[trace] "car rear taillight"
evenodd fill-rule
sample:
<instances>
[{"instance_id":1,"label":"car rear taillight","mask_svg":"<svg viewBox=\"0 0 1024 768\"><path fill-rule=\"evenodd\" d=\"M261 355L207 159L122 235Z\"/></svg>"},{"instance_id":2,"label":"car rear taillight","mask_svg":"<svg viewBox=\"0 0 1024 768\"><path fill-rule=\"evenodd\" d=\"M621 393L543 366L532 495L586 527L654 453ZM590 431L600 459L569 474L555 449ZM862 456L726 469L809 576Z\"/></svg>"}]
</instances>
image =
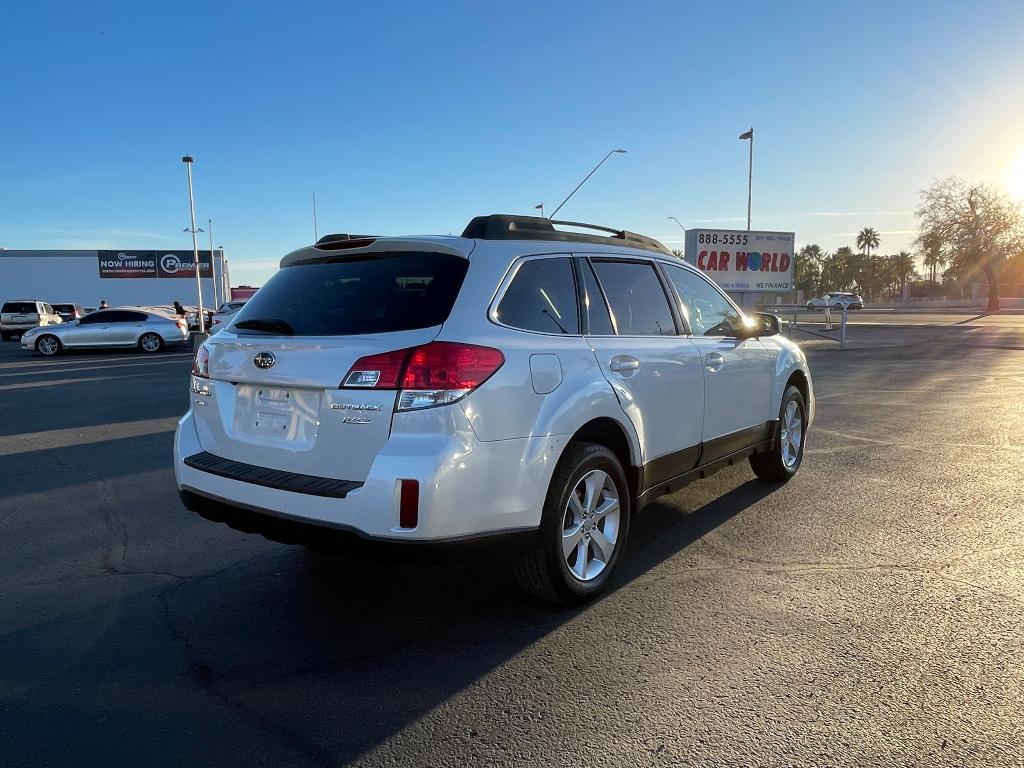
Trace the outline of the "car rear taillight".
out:
<instances>
[{"instance_id":1,"label":"car rear taillight","mask_svg":"<svg viewBox=\"0 0 1024 768\"><path fill-rule=\"evenodd\" d=\"M209 351L205 345L201 345L196 352L192 368L192 375L198 377L205 378L209 378Z\"/></svg>"},{"instance_id":2,"label":"car rear taillight","mask_svg":"<svg viewBox=\"0 0 1024 768\"><path fill-rule=\"evenodd\" d=\"M341 388L399 389L398 410L410 410L452 403L464 397L494 374L504 364L504 356L498 349L454 342L432 342L422 346L363 357L354 364L341 383Z\"/></svg>"}]
</instances>

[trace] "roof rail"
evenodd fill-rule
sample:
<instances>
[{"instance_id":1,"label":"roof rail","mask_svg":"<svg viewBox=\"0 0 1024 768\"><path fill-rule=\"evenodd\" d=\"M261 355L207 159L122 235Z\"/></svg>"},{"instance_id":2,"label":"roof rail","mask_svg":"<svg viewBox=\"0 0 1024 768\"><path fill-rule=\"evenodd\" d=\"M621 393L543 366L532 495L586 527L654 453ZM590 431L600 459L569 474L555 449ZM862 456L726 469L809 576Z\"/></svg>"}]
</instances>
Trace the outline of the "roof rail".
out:
<instances>
[{"instance_id":1,"label":"roof rail","mask_svg":"<svg viewBox=\"0 0 1024 768\"><path fill-rule=\"evenodd\" d=\"M463 232L463 237L487 240L541 240L622 245L671 255L670 251L657 240L634 232L586 223L556 220L541 217L503 214L473 217ZM609 236L592 235L583 233L556 230L554 224L591 229L607 232Z\"/></svg>"}]
</instances>

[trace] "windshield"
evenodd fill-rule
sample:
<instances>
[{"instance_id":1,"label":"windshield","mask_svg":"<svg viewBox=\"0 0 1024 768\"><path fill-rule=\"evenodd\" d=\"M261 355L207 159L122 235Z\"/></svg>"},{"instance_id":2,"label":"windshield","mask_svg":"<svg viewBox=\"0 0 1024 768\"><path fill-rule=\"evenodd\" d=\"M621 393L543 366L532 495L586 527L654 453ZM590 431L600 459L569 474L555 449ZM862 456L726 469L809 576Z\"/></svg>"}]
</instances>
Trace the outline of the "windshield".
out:
<instances>
[{"instance_id":1,"label":"windshield","mask_svg":"<svg viewBox=\"0 0 1024 768\"><path fill-rule=\"evenodd\" d=\"M237 313L232 327L241 332L271 333L303 336L348 335L393 332L440 325L446 320L463 281L468 263L463 257L429 252L383 252L298 264L282 269Z\"/></svg>"}]
</instances>

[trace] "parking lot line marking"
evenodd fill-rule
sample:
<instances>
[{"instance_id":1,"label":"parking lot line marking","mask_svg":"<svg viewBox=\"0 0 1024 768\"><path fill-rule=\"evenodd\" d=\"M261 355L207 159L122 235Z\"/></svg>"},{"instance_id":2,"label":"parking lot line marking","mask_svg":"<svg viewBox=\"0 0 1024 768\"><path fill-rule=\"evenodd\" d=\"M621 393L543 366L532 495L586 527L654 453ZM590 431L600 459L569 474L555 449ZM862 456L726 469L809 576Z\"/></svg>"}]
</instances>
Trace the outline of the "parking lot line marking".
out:
<instances>
[{"instance_id":1,"label":"parking lot line marking","mask_svg":"<svg viewBox=\"0 0 1024 768\"><path fill-rule=\"evenodd\" d=\"M164 417L162 418L41 431L0 436L0 456L10 456L25 452L67 447L70 443L76 447L117 438L129 438L170 432L174 429L179 417Z\"/></svg>"},{"instance_id":2,"label":"parking lot line marking","mask_svg":"<svg viewBox=\"0 0 1024 768\"><path fill-rule=\"evenodd\" d=\"M9 384L0 384L0 391L60 386L70 384L94 382L106 381L110 381L112 377L108 375L106 376L85 377L66 379L48 380L33 382L24 382ZM120 374L117 379L136 378L147 377L149 374L144 373Z\"/></svg>"},{"instance_id":3,"label":"parking lot line marking","mask_svg":"<svg viewBox=\"0 0 1024 768\"><path fill-rule=\"evenodd\" d=\"M113 364L105 364L71 367L75 363L71 361L66 362L69 367L59 369L62 374L68 372L75 373L85 371L120 369L128 367L150 367L156 365L165 365L169 364L184 365L181 359L173 360L157 360L145 362L132 362ZM0 367L0 377L23 376L43 376L58 370L52 367L41 370L21 370L9 372ZM103 361L93 361L99 364Z\"/></svg>"}]
</instances>

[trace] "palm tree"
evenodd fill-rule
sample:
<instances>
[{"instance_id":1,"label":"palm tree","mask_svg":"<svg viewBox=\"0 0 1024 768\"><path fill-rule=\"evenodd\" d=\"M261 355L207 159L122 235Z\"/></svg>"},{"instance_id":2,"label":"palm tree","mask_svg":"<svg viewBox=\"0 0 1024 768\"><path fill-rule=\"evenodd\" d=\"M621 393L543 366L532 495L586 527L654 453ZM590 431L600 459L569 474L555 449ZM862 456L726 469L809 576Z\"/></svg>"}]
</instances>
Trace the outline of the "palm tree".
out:
<instances>
[{"instance_id":1,"label":"palm tree","mask_svg":"<svg viewBox=\"0 0 1024 768\"><path fill-rule=\"evenodd\" d=\"M932 233L924 233L918 238L923 252L923 265L929 269L929 278L931 285L930 294L934 292L939 269L946 264L947 258L943 250L943 244L941 238Z\"/></svg>"},{"instance_id":2,"label":"palm tree","mask_svg":"<svg viewBox=\"0 0 1024 768\"><path fill-rule=\"evenodd\" d=\"M902 294L906 285L916 275L916 266L914 258L908 251L901 251L896 255L891 257L893 264L893 275L898 291Z\"/></svg>"},{"instance_id":3,"label":"palm tree","mask_svg":"<svg viewBox=\"0 0 1024 768\"><path fill-rule=\"evenodd\" d=\"M880 242L880 238L876 230L870 227L864 227L857 236L856 243L857 247L861 249L865 252L867 256L870 256L872 248L877 248Z\"/></svg>"}]
</instances>

